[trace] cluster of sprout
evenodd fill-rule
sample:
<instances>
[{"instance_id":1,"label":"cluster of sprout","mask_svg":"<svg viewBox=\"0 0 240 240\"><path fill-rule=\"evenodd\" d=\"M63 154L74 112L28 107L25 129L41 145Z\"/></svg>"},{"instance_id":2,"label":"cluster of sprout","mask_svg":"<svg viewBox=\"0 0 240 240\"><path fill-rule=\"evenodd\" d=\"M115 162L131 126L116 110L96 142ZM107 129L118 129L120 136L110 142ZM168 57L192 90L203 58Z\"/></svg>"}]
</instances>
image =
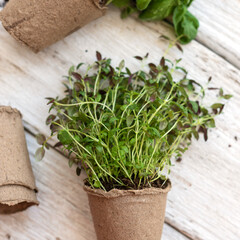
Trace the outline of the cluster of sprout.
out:
<instances>
[{"instance_id":1,"label":"cluster of sprout","mask_svg":"<svg viewBox=\"0 0 240 240\"><path fill-rule=\"evenodd\" d=\"M84 74L80 74L83 63L69 69L68 83L66 87L66 93L64 98L48 98L51 114L46 118L51 130L51 138L56 134L59 142L55 145L70 155L69 165L76 163L76 171L79 176L83 167L88 175L88 183L94 188L100 188L107 190L114 188L130 188L139 189L146 186L151 186L157 181L166 181L172 164L171 159L173 155L179 160L191 142L192 136L199 140L199 133L203 133L206 141L208 129L215 127L214 117L222 112L224 105L220 103L214 103L208 109L200 104L206 93L202 86L194 80L188 79L186 70L178 66L179 60L174 63L162 58L158 65L149 62L147 71L143 70L132 72L124 66L124 60L116 68L111 65L111 59L102 58L101 54L97 51L97 61L90 65ZM38 141L42 146L36 151L36 158L41 159L45 152L44 148L48 147L47 139L43 135L38 135ZM175 82L172 75L174 71L182 71L183 78ZM231 95L224 95L221 89L222 98L229 99ZM135 57L139 60L144 60L140 57Z\"/></svg>"}]
</instances>

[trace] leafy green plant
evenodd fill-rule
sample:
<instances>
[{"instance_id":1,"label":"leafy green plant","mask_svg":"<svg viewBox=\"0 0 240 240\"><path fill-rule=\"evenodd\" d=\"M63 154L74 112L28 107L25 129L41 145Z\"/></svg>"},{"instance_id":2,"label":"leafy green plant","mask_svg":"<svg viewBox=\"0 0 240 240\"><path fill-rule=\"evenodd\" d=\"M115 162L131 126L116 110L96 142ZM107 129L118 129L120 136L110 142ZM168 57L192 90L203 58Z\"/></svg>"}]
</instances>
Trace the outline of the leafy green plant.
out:
<instances>
[{"instance_id":1,"label":"leafy green plant","mask_svg":"<svg viewBox=\"0 0 240 240\"><path fill-rule=\"evenodd\" d=\"M134 57L144 65L140 71L132 72L126 67L123 60L115 69L111 64L111 59L102 58L101 54L97 51L97 61L88 67L84 74L79 73L84 66L82 62L76 67L70 67L68 81L64 98L48 98L51 113L45 123L50 126L51 136L47 139L41 135L37 136L38 143L42 145L36 152L36 157L39 161L43 158L49 139L56 135L59 141L55 146L62 148L69 156L74 155L69 161L70 168L75 162L77 166L76 171L79 176L83 167L88 175L88 183L94 188L100 188L107 190L114 188L132 188L137 189L154 185L158 180L162 183L167 180L172 165L171 160L173 155L179 160L188 147L193 137L199 140L199 133L203 133L205 141L208 137L208 128L215 128L214 117L222 112L224 104L219 102L213 104L208 108L201 105L205 95L205 90L199 83L187 77L187 71L179 65L180 59L173 63L163 57L159 64L147 63L147 55L143 58L138 56ZM229 99L232 95L226 95L221 88L219 94L219 99ZM181 77L178 81L173 79L173 74L181 72Z\"/></svg>"},{"instance_id":2,"label":"leafy green plant","mask_svg":"<svg viewBox=\"0 0 240 240\"><path fill-rule=\"evenodd\" d=\"M196 17L191 14L188 10L188 8L194 0L114 0L107 2L109 3L112 2L116 6L122 9L122 18L124 18L135 12L139 13L139 18L144 21L163 20L167 18L172 17L173 22L175 31L180 43L184 44L188 43L196 37L199 27L199 23Z\"/></svg>"}]
</instances>

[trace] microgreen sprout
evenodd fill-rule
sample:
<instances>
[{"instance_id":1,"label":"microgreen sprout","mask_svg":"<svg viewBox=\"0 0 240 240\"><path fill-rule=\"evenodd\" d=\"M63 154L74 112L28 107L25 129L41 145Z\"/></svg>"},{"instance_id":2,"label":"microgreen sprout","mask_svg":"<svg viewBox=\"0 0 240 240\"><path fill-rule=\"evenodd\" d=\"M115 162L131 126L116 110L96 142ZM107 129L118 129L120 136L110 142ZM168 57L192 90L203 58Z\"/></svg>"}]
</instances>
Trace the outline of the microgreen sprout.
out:
<instances>
[{"instance_id":1,"label":"microgreen sprout","mask_svg":"<svg viewBox=\"0 0 240 240\"><path fill-rule=\"evenodd\" d=\"M90 65L85 73L81 71L83 64L70 68L66 90L65 98L48 98L51 113L46 121L51 130L51 138L56 134L59 141L56 145L69 155L69 167L76 163L76 171L79 176L83 167L88 175L88 183L94 188L100 188L106 190L113 188L127 188L140 189L147 186L151 186L157 181L165 182L169 176L173 156L179 160L187 149L193 137L199 140L199 134L203 132L204 140L208 139L208 129L215 127L214 117L222 112L224 104L219 102L212 104L208 107L202 106L202 101L205 95L205 89L196 81L188 78L187 71L179 66L180 59L174 63L164 58L161 59L159 64L150 63L141 70L132 73L126 66L123 60L118 67L111 66L111 59L103 58L101 54L97 51L97 61ZM36 157L40 160L43 156L49 140L38 134L38 142L43 146L37 150ZM174 72L182 72L182 78L176 82L173 78ZM228 99L232 96L227 95L220 89L221 100ZM144 58L136 56L137 60L146 62L148 54Z\"/></svg>"}]
</instances>

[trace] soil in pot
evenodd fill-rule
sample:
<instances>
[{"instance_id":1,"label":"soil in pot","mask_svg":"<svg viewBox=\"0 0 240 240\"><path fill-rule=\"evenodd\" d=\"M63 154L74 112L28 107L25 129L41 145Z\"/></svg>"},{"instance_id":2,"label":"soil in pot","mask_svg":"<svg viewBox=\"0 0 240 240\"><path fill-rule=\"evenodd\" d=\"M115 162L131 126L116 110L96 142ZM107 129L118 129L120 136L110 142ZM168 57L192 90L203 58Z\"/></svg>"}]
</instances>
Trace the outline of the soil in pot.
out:
<instances>
[{"instance_id":1,"label":"soil in pot","mask_svg":"<svg viewBox=\"0 0 240 240\"><path fill-rule=\"evenodd\" d=\"M84 188L88 195L89 203L97 236L98 240L160 240L161 238L165 214L167 195L171 188L171 184L168 180L166 187L164 189L155 187L140 189L142 190L127 190L113 189L107 192L102 190L97 189L97 190L85 185Z\"/></svg>"}]
</instances>

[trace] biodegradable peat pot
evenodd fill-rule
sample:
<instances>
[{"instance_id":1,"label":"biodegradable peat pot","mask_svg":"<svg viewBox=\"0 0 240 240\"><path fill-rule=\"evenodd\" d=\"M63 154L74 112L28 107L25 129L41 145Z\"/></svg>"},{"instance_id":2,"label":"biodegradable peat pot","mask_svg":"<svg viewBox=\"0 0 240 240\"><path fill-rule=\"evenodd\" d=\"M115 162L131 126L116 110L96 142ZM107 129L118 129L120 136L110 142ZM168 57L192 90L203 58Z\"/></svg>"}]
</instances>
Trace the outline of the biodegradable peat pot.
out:
<instances>
[{"instance_id":1,"label":"biodegradable peat pot","mask_svg":"<svg viewBox=\"0 0 240 240\"><path fill-rule=\"evenodd\" d=\"M24 210L30 206L34 205L38 205L38 202L36 196L37 191L29 157L24 133L24 129L22 123L22 119L21 114L18 110L8 107L0 106L0 138L1 142L0 147L0 213L3 214L13 213Z\"/></svg>"},{"instance_id":2,"label":"biodegradable peat pot","mask_svg":"<svg viewBox=\"0 0 240 240\"><path fill-rule=\"evenodd\" d=\"M165 214L167 195L171 188L171 184L170 181L165 189L155 188L148 188L141 190L120 190L114 189L108 192L97 189L93 189L85 185L84 188L88 195L89 203L98 240L160 240L161 238Z\"/></svg>"},{"instance_id":3,"label":"biodegradable peat pot","mask_svg":"<svg viewBox=\"0 0 240 240\"><path fill-rule=\"evenodd\" d=\"M52 0L10 0L0 14L0 19L5 29L18 41L31 48L35 52L37 52L65 37L82 27L86 24L102 16L105 13L104 0L70 0L66 1Z\"/></svg>"}]
</instances>

